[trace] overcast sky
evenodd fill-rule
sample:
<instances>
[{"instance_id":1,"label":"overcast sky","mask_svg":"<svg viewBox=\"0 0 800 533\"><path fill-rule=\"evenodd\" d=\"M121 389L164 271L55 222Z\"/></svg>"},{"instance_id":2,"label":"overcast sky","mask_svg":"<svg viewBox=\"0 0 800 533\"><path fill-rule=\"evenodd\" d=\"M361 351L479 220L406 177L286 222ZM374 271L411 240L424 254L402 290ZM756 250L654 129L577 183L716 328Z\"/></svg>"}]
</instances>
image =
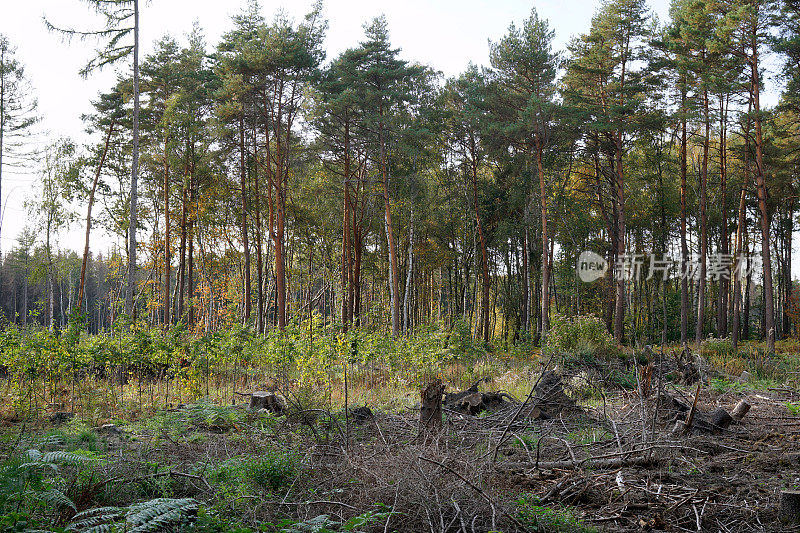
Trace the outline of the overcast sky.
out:
<instances>
[{"instance_id":1,"label":"overcast sky","mask_svg":"<svg viewBox=\"0 0 800 533\"><path fill-rule=\"evenodd\" d=\"M324 0L324 14L329 22L326 43L327 57L331 58L363 39L363 23L381 14L386 14L393 46L400 48L403 59L421 62L449 76L458 74L471 62L488 65L488 41L501 39L511 23L519 23L529 16L532 6L555 28L555 47L562 50L571 37L587 31L599 2L591 0L393 0ZM56 25L90 29L97 26L97 20L82 0L0 0L0 30L17 48L17 56L23 63L39 104L44 138L68 136L84 142L83 125L79 117L91 110L91 101L101 91L106 91L113 85L116 69L131 69L128 63L93 75L85 81L77 74L93 53L95 43L75 41L67 43L58 35L47 32L43 20L44 15ZM143 55L148 55L157 39L168 33L183 43L194 22L198 21L210 48L217 43L221 35L231 28L231 17L242 10L246 0L142 0L140 21ZM2 251L10 249L28 220L23 204L36 185L36 173L5 168L3 176L3 202L7 204L2 227ZM314 0L262 0L263 14L269 21L280 8L296 20L301 20ZM83 225L81 221L59 237L60 246L77 250L82 249ZM651 10L663 21L668 19L668 0L647 0ZM97 234L93 241L93 249L98 252L109 246L110 240Z\"/></svg>"}]
</instances>

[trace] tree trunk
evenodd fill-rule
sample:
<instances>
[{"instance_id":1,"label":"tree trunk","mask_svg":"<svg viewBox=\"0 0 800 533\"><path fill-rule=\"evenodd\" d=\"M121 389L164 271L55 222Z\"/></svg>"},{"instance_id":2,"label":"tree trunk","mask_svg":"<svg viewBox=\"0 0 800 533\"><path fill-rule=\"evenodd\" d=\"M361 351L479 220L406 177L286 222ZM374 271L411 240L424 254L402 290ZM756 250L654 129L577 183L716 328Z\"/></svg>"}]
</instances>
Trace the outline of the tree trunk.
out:
<instances>
[{"instance_id":1,"label":"tree trunk","mask_svg":"<svg viewBox=\"0 0 800 533\"><path fill-rule=\"evenodd\" d=\"M136 239L137 217L139 145L139 117L140 105L139 82L139 0L133 0L134 12L133 80L134 105L133 114L133 132L130 201L130 209L128 235L128 266L125 303L125 311L131 317L135 317L134 298L136 287L137 243Z\"/></svg>"},{"instance_id":2,"label":"tree trunk","mask_svg":"<svg viewBox=\"0 0 800 533\"><path fill-rule=\"evenodd\" d=\"M617 221L617 260L624 258L625 252L625 234L626 230L625 219L625 213L624 176L622 158L622 132L617 133L616 148L616 164L615 187L618 206ZM624 339L625 291L625 281L624 276L620 275L616 282L615 316L614 329L614 333L616 342L621 344Z\"/></svg>"},{"instance_id":3,"label":"tree trunk","mask_svg":"<svg viewBox=\"0 0 800 533\"><path fill-rule=\"evenodd\" d=\"M249 323L251 316L251 284L250 251L247 214L248 214L246 177L246 149L244 133L244 113L241 114L239 124L240 172L240 184L242 211L241 224L241 228L244 251L244 322Z\"/></svg>"},{"instance_id":4,"label":"tree trunk","mask_svg":"<svg viewBox=\"0 0 800 533\"><path fill-rule=\"evenodd\" d=\"M680 187L681 205L681 227L680 231L681 251L681 261L683 273L681 277L681 319L680 323L681 341L682 345L686 344L688 340L689 291L686 273L688 268L689 255L687 237L687 121L685 115L686 90L682 88L681 99L681 112L682 110L681 129L680 167L681 179Z\"/></svg>"},{"instance_id":5,"label":"tree trunk","mask_svg":"<svg viewBox=\"0 0 800 533\"><path fill-rule=\"evenodd\" d=\"M535 143L536 145L536 160L540 189L540 197L542 233L542 289L541 312L541 328L540 333L543 340L549 328L550 286L549 236L548 234L546 184L542 160L542 148L540 140L537 135Z\"/></svg>"},{"instance_id":6,"label":"tree trunk","mask_svg":"<svg viewBox=\"0 0 800 533\"><path fill-rule=\"evenodd\" d=\"M700 174L700 270L698 287L697 310L697 319L695 333L695 341L698 345L702 342L704 329L705 309L706 276L708 239L707 230L707 187L708 159L710 136L709 103L708 91L704 88L703 95L704 117L704 136L702 158Z\"/></svg>"},{"instance_id":7,"label":"tree trunk","mask_svg":"<svg viewBox=\"0 0 800 533\"><path fill-rule=\"evenodd\" d=\"M403 310L403 330L404 334L408 334L410 327L410 320L409 313L410 309L409 304L413 274L413 254L414 232L414 205L412 199L411 207L409 231L408 256L407 273L404 295Z\"/></svg>"},{"instance_id":8,"label":"tree trunk","mask_svg":"<svg viewBox=\"0 0 800 533\"><path fill-rule=\"evenodd\" d=\"M727 120L728 96L720 97L720 187L722 220L721 227L721 253L723 258L727 263L730 252L730 240L728 230L727 191ZM717 321L718 337L726 337L728 333L728 322L727 324L730 279L724 276L719 279L719 295Z\"/></svg>"},{"instance_id":9,"label":"tree trunk","mask_svg":"<svg viewBox=\"0 0 800 533\"><path fill-rule=\"evenodd\" d=\"M490 285L487 247L478 205L478 198L477 175L478 171L477 152L477 146L475 138L471 134L470 139L471 165L471 173L473 193L473 206L475 215L481 254L482 278L480 334L486 344L489 340L489 293Z\"/></svg>"},{"instance_id":10,"label":"tree trunk","mask_svg":"<svg viewBox=\"0 0 800 533\"><path fill-rule=\"evenodd\" d=\"M91 216L97 187L104 163L106 159L115 124L112 120L109 127L101 157L96 170L89 196L87 209L86 224L84 248L81 267L78 294L78 305L80 309L83 304L85 285L85 277L88 260L91 228Z\"/></svg>"},{"instance_id":11,"label":"tree trunk","mask_svg":"<svg viewBox=\"0 0 800 533\"><path fill-rule=\"evenodd\" d=\"M164 204L164 221L165 225L164 236L164 274L163 297L163 325L168 328L171 323L170 312L170 301L171 259L169 197L170 191L169 174L168 151L168 139L165 134L164 143L164 151L163 155L164 159L163 198Z\"/></svg>"},{"instance_id":12,"label":"tree trunk","mask_svg":"<svg viewBox=\"0 0 800 533\"><path fill-rule=\"evenodd\" d=\"M392 333L395 338L400 335L400 313L398 269L397 252L392 223L390 198L389 189L389 178L387 164L387 156L383 128L383 124L380 124L380 159L383 189L385 227L387 238L389 261L389 274L391 315L392 325Z\"/></svg>"},{"instance_id":13,"label":"tree trunk","mask_svg":"<svg viewBox=\"0 0 800 533\"><path fill-rule=\"evenodd\" d=\"M763 147L762 124L760 104L760 78L758 70L758 47L756 29L753 29L752 54L750 60L754 115L755 133L756 162L755 174L761 233L761 250L764 279L763 287L765 310L765 330L768 352L774 352L775 342L775 329L772 274L770 252L769 212L767 211L765 173L763 158Z\"/></svg>"}]
</instances>

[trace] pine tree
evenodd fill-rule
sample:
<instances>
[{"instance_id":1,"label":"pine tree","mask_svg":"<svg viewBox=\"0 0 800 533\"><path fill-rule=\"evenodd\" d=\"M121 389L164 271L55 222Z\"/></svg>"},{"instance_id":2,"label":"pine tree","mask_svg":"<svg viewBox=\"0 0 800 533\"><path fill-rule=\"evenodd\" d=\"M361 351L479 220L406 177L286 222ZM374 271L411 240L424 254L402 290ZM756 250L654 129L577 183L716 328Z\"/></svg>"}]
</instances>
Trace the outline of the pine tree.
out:
<instances>
[{"instance_id":1,"label":"pine tree","mask_svg":"<svg viewBox=\"0 0 800 533\"><path fill-rule=\"evenodd\" d=\"M552 269L550 263L550 234L548 230L548 189L544 166L544 158L553 140L553 127L557 111L555 100L556 92L556 75L559 64L558 55L551 50L554 34L546 20L540 19L534 8L530 17L519 30L512 25L504 38L491 47L491 65L497 71L496 80L501 88L502 106L506 108L504 129L507 136L511 136L511 142L531 157L536 167L539 185L542 250L542 288L540 333L544 336L549 328L550 282Z\"/></svg>"},{"instance_id":2,"label":"pine tree","mask_svg":"<svg viewBox=\"0 0 800 533\"><path fill-rule=\"evenodd\" d=\"M128 231L128 266L125 296L125 311L131 316L135 316L134 297L136 291L137 239L136 233L138 225L137 211L138 205L139 149L139 123L140 105L139 82L139 54L140 50L139 35L139 0L82 0L96 13L105 18L105 26L97 30L80 30L72 28L60 28L45 19L46 26L52 31L60 32L68 38L93 39L100 41L102 45L95 56L81 69L80 74L85 77L97 70L132 56L133 66L133 139L130 188ZM133 43L125 42L131 36Z\"/></svg>"}]
</instances>

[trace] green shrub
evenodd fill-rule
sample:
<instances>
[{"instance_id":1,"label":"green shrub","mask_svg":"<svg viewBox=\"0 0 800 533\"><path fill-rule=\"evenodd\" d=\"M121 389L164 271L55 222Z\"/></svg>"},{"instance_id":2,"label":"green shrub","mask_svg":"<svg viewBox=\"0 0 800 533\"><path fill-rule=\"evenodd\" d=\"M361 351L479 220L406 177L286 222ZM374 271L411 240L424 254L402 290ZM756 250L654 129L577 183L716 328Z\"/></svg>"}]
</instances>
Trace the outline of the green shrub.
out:
<instances>
[{"instance_id":1,"label":"green shrub","mask_svg":"<svg viewBox=\"0 0 800 533\"><path fill-rule=\"evenodd\" d=\"M573 360L592 363L597 359L608 359L621 356L621 351L601 320L591 315L577 316L571 318L556 314L551 320L550 329L547 333L544 346L545 352L549 355L553 353L565 354Z\"/></svg>"},{"instance_id":2,"label":"green shrub","mask_svg":"<svg viewBox=\"0 0 800 533\"><path fill-rule=\"evenodd\" d=\"M246 488L241 485L245 484L253 488L268 491L276 491L291 484L297 475L299 467L299 462L297 456L279 449L272 449L257 457L251 456L240 456L232 458L224 462L215 469L210 476L212 481L222 486L224 490L236 492Z\"/></svg>"},{"instance_id":3,"label":"green shrub","mask_svg":"<svg viewBox=\"0 0 800 533\"><path fill-rule=\"evenodd\" d=\"M567 508L557 509L540 506L537 496L527 495L519 499L517 503L520 521L533 532L548 533L592 533L598 531L594 528L587 526L577 519L572 511Z\"/></svg>"}]
</instances>

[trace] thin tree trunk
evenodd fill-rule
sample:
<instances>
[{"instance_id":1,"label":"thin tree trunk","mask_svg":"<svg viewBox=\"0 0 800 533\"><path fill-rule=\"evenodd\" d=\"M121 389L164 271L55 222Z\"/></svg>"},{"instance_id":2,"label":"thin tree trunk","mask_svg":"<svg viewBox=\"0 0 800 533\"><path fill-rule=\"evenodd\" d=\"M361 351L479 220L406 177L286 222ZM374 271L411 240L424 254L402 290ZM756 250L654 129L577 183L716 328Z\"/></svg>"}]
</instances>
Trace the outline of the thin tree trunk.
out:
<instances>
[{"instance_id":1,"label":"thin tree trunk","mask_svg":"<svg viewBox=\"0 0 800 533\"><path fill-rule=\"evenodd\" d=\"M541 222L542 226L542 274L541 329L540 333L543 339L549 329L550 285L549 238L547 220L547 208L546 185L542 159L542 148L540 140L537 135L536 142L536 160L540 189Z\"/></svg>"},{"instance_id":2,"label":"thin tree trunk","mask_svg":"<svg viewBox=\"0 0 800 533\"><path fill-rule=\"evenodd\" d=\"M703 95L704 117L704 136L701 167L700 172L700 268L698 287L697 310L697 319L695 333L695 341L698 345L702 342L704 329L706 280L707 256L707 184L708 160L710 137L709 102L708 91L704 88Z\"/></svg>"},{"instance_id":3,"label":"thin tree trunk","mask_svg":"<svg viewBox=\"0 0 800 533\"><path fill-rule=\"evenodd\" d=\"M413 274L413 254L414 232L414 205L412 200L411 206L409 234L408 253L408 260L406 281L403 306L403 330L405 334L408 334L410 326L409 309L409 301L411 290L411 285Z\"/></svg>"},{"instance_id":4,"label":"thin tree trunk","mask_svg":"<svg viewBox=\"0 0 800 533\"><path fill-rule=\"evenodd\" d=\"M83 304L85 285L85 277L88 260L90 239L92 210L94 202L97 187L104 163L106 159L115 124L112 120L109 127L101 157L96 170L89 196L87 209L86 224L84 248L81 267L78 294L78 304L80 308Z\"/></svg>"},{"instance_id":5,"label":"thin tree trunk","mask_svg":"<svg viewBox=\"0 0 800 533\"><path fill-rule=\"evenodd\" d=\"M763 146L762 123L760 104L760 78L758 70L758 47L755 27L753 28L752 55L750 60L755 131L756 165L755 172L758 204L760 216L762 265L764 277L764 286L763 284L765 323L764 328L767 341L767 348L768 352L774 352L775 342L775 329L772 273L770 253L769 214L767 210L765 172L763 158Z\"/></svg>"},{"instance_id":6,"label":"thin tree trunk","mask_svg":"<svg viewBox=\"0 0 800 533\"><path fill-rule=\"evenodd\" d=\"M380 134L380 159L383 190L385 227L387 238L389 261L389 274L392 333L394 337L399 336L400 332L399 272L398 266L396 245L392 223L391 208L389 189L389 178L387 164L387 156L384 135L384 127L381 123L379 126Z\"/></svg>"},{"instance_id":7,"label":"thin tree trunk","mask_svg":"<svg viewBox=\"0 0 800 533\"><path fill-rule=\"evenodd\" d=\"M164 178L163 185L164 219L165 226L164 235L164 274L163 297L163 323L166 328L171 324L170 311L171 260L170 229L169 196L170 192L168 150L168 139L165 134L164 143Z\"/></svg>"},{"instance_id":8,"label":"thin tree trunk","mask_svg":"<svg viewBox=\"0 0 800 533\"><path fill-rule=\"evenodd\" d=\"M730 253L730 239L728 231L727 186L727 122L728 96L720 97L720 187L722 220L721 229L721 255L726 262ZM728 325L727 320L730 280L727 276L721 276L719 283L719 293L717 327L719 337L725 337L728 333Z\"/></svg>"},{"instance_id":9,"label":"thin tree trunk","mask_svg":"<svg viewBox=\"0 0 800 533\"><path fill-rule=\"evenodd\" d=\"M681 277L681 318L680 322L681 342L682 346L688 342L689 291L687 275L689 256L687 237L687 139L687 124L685 113L686 90L682 88L681 99L681 108L682 112L681 129L680 165L681 181L680 185L681 219L680 239L681 243L681 261L683 274Z\"/></svg>"},{"instance_id":10,"label":"thin tree trunk","mask_svg":"<svg viewBox=\"0 0 800 533\"><path fill-rule=\"evenodd\" d=\"M247 216L248 212L247 198L246 171L247 173L245 154L246 150L244 132L244 114L242 113L239 122L240 174L240 184L242 211L241 224L241 228L244 251L244 321L249 323L251 316L251 287L250 250L248 230L248 220Z\"/></svg>"},{"instance_id":11,"label":"thin tree trunk","mask_svg":"<svg viewBox=\"0 0 800 533\"><path fill-rule=\"evenodd\" d=\"M128 267L126 288L125 307L126 312L130 317L135 317L134 298L136 287L137 243L136 239L137 219L138 185L139 141L139 117L140 105L139 82L139 0L133 0L134 10L134 17L133 80L134 103L133 116L133 137L130 198L130 210L128 234Z\"/></svg>"}]
</instances>

